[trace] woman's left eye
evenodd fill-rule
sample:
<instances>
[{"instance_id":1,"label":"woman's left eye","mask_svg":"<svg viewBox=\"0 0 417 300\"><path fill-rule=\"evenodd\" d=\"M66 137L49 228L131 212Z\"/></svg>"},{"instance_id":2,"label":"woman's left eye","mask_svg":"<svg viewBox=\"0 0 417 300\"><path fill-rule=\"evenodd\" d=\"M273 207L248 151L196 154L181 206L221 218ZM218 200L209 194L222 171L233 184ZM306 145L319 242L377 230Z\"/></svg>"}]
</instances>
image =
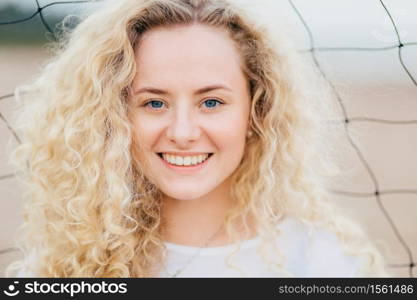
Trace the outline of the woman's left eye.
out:
<instances>
[{"instance_id":1,"label":"woman's left eye","mask_svg":"<svg viewBox=\"0 0 417 300\"><path fill-rule=\"evenodd\" d=\"M204 103L205 103L207 108L211 109L216 107L217 102L219 105L223 104L222 102L216 99L208 99L203 102Z\"/></svg>"}]
</instances>

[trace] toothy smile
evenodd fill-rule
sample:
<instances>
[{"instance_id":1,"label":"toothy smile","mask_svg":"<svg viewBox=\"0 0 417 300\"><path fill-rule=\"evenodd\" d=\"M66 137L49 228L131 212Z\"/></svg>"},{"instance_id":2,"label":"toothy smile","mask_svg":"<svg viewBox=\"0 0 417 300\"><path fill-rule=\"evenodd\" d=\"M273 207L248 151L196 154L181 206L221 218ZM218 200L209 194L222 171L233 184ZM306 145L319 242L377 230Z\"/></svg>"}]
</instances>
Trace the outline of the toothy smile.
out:
<instances>
[{"instance_id":1,"label":"toothy smile","mask_svg":"<svg viewBox=\"0 0 417 300\"><path fill-rule=\"evenodd\" d=\"M210 157L213 153L204 153L197 155L184 156L176 155L165 153L157 153L160 157L170 164L178 166L190 166L197 165L202 163Z\"/></svg>"}]
</instances>

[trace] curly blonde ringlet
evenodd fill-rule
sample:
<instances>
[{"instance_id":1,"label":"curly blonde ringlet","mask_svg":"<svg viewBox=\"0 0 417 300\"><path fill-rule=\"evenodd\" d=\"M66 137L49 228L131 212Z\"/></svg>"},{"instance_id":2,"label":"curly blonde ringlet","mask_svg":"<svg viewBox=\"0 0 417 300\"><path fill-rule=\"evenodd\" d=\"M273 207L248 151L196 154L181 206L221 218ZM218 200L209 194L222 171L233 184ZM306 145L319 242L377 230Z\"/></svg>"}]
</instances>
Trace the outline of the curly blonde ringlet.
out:
<instances>
[{"instance_id":1,"label":"curly blonde ringlet","mask_svg":"<svg viewBox=\"0 0 417 300\"><path fill-rule=\"evenodd\" d=\"M342 240L346 252L364 258L361 276L387 276L382 256L355 224L335 211L326 188L326 180L338 173L333 140L341 135L342 130L327 120L336 119L330 88L299 54L278 27L272 29L260 24L249 12L226 1L208 0L124 0L114 2L89 16L61 41L56 54L33 83L15 91L21 104L15 126L23 133L23 143L14 150L14 159L25 175L21 177L28 189L22 229L21 249L25 252L36 252L36 266L32 266L35 274L46 277L150 277L157 273L165 254L160 232L161 224L161 192L146 177L134 152L140 151L140 141L132 140L132 126L129 120L129 89L136 72L134 51L144 33L158 26L186 25L200 23L227 31L242 57L242 69L247 78L251 94L250 128L255 132L247 141L242 162L232 175L233 188L231 193L237 205L225 217L226 230L233 240L238 240L238 233L234 225L238 221L252 219L262 239L264 258L282 267L285 258L277 250L269 256L265 246L279 234L275 224L285 216L294 216L306 224L329 229ZM22 260L9 266L9 271L22 266Z\"/></svg>"}]
</instances>

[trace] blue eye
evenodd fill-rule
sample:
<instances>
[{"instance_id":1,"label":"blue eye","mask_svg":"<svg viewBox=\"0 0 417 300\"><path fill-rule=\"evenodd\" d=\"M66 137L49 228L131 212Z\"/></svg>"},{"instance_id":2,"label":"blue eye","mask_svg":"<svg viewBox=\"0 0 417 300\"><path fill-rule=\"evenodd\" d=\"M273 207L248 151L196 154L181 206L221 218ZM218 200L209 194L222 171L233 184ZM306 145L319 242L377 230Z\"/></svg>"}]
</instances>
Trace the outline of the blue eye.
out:
<instances>
[{"instance_id":1,"label":"blue eye","mask_svg":"<svg viewBox=\"0 0 417 300\"><path fill-rule=\"evenodd\" d=\"M142 105L145 107L149 107L154 110L159 110L163 107L164 103L163 101L157 100L151 100ZM222 102L216 99L208 99L203 102L204 103L205 103L206 108L211 109L213 109L222 104L223 104ZM218 104L220 105L215 105Z\"/></svg>"},{"instance_id":2,"label":"blue eye","mask_svg":"<svg viewBox=\"0 0 417 300\"><path fill-rule=\"evenodd\" d=\"M152 100L144 104L144 106L149 106L147 105L151 104L151 108L156 109L158 109L162 107L163 103L162 101L156 100Z\"/></svg>"},{"instance_id":3,"label":"blue eye","mask_svg":"<svg viewBox=\"0 0 417 300\"><path fill-rule=\"evenodd\" d=\"M205 103L207 108L214 108L216 107L216 103L223 104L223 103L218 100L214 99L208 99L203 102L204 103Z\"/></svg>"}]
</instances>

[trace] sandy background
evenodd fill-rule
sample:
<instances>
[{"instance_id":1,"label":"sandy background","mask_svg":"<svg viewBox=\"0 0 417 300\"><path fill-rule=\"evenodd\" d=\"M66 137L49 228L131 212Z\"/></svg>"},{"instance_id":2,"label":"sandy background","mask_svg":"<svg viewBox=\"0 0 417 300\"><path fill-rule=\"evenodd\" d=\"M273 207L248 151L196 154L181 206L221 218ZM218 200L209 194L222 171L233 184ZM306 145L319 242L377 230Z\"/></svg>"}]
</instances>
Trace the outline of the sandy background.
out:
<instances>
[{"instance_id":1,"label":"sandy background","mask_svg":"<svg viewBox=\"0 0 417 300\"><path fill-rule=\"evenodd\" d=\"M375 176L382 195L378 198L374 197L375 186L368 171L353 150L345 154L345 163L348 170L343 179L343 183L334 189L364 194L359 197L348 195L335 195L335 202L344 211L359 222L384 253L390 265L390 270L395 276L404 277L417 276L416 267L412 268L412 275L409 266L410 262L417 259L417 156L417 124L383 124L367 122L354 122L350 126L356 133L356 143ZM354 75L341 72L333 72L331 68L337 69L342 53L318 57L329 62L324 68L343 93L343 100L350 118L363 116L393 120L417 120L417 88L405 76L398 82L376 80L377 76L371 76L366 80L359 80ZM4 122L0 119L0 217L1 221L0 244L0 277L7 263L19 256L18 252L6 250L12 247L17 228L21 222L20 212L22 207L21 188L13 177L2 178L2 176L12 173L13 169L7 161L8 148L16 143ZM47 55L43 48L0 48L0 96L11 93L17 85L24 83L35 75ZM7 119L13 106L13 98L0 100L0 113ZM358 73L371 73L365 62L365 67L357 68ZM346 56L342 59L354 61L353 56ZM409 192L395 193L395 190L408 190ZM392 59L399 59L393 55ZM344 82L340 86L337 82Z\"/></svg>"}]
</instances>

